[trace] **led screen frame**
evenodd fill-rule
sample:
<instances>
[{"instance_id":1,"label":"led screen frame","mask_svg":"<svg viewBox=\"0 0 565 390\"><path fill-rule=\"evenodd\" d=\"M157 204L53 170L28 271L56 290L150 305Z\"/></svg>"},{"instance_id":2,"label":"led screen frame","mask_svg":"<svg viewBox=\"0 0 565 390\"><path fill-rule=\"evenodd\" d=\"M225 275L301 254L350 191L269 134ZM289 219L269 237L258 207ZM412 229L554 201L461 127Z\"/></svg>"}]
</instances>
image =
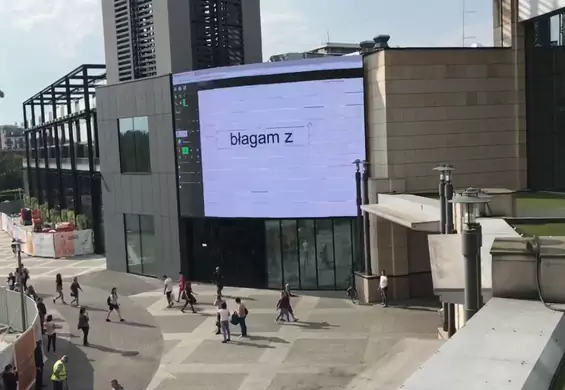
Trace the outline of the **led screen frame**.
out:
<instances>
[{"instance_id":1,"label":"led screen frame","mask_svg":"<svg viewBox=\"0 0 565 390\"><path fill-rule=\"evenodd\" d=\"M267 218L303 218L352 217L356 215L355 202L355 190L353 158L348 163L346 179L342 170L342 187L346 186L351 195L347 199L349 206L348 211L324 212L320 211L308 214L308 207L303 207L301 212L295 214L273 210L263 207L260 213L242 210L234 213L218 212L207 212L206 203L212 203L210 191L205 195L210 186L204 188L210 173L204 174L206 154L202 147L201 119L205 113L200 112L200 101L203 95L213 93L217 99L223 91L251 88L255 86L268 90L278 84L289 89L290 83L296 85L319 82L319 84L338 83L356 83L360 91L358 100L361 104L359 114L361 122L355 131L358 135L357 157L365 160L366 154L365 129L364 86L362 59L359 55L318 59L247 65L235 67L217 68L172 75L175 116L175 137L177 158L179 202L181 216L190 217ZM345 164L342 158L341 165Z\"/></svg>"}]
</instances>

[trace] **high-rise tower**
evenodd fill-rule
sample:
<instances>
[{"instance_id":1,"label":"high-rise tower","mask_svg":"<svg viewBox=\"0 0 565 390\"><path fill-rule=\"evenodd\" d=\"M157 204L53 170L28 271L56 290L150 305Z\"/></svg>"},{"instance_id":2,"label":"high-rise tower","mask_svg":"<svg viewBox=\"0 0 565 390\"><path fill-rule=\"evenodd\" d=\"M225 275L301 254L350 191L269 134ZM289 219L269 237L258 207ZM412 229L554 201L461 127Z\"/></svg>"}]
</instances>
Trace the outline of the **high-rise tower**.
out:
<instances>
[{"instance_id":1,"label":"high-rise tower","mask_svg":"<svg viewBox=\"0 0 565 390\"><path fill-rule=\"evenodd\" d=\"M262 62L261 43L260 0L102 0L105 50L108 78L110 84L173 72L257 62Z\"/></svg>"}]
</instances>

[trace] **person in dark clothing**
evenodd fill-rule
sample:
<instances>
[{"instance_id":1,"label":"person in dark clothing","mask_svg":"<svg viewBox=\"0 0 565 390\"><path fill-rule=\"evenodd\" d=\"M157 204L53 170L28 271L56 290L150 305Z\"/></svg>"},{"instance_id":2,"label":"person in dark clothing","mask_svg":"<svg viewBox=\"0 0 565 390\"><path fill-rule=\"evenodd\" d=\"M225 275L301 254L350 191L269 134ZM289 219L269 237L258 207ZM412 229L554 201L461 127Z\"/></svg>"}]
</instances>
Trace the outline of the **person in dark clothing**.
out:
<instances>
[{"instance_id":1,"label":"person in dark clothing","mask_svg":"<svg viewBox=\"0 0 565 390\"><path fill-rule=\"evenodd\" d=\"M41 325L42 333L44 333L44 325L45 317L47 313L46 307L41 297L38 297L36 303L37 310L40 317L40 321Z\"/></svg>"},{"instance_id":2,"label":"person in dark clothing","mask_svg":"<svg viewBox=\"0 0 565 390\"><path fill-rule=\"evenodd\" d=\"M197 313L194 307L196 300L194 297L190 281L186 281L182 292L185 302L182 308L181 307L181 312L185 313L184 312L187 306L190 305L190 307L193 313Z\"/></svg>"},{"instance_id":3,"label":"person in dark clothing","mask_svg":"<svg viewBox=\"0 0 565 390\"><path fill-rule=\"evenodd\" d=\"M42 347L42 342L37 340L34 355L36 370L36 382L35 386L36 390L43 388L43 373L44 365Z\"/></svg>"},{"instance_id":4,"label":"person in dark clothing","mask_svg":"<svg viewBox=\"0 0 565 390\"><path fill-rule=\"evenodd\" d=\"M2 374L3 386L4 384L4 390L18 390L18 376L16 368L11 364L7 364L9 365L6 365L4 370Z\"/></svg>"},{"instance_id":5,"label":"person in dark clothing","mask_svg":"<svg viewBox=\"0 0 565 390\"><path fill-rule=\"evenodd\" d=\"M73 277L72 282L70 286L71 293L71 297L73 298L70 303L71 305L76 304L76 306L79 306L79 291L82 292L82 289L78 281L78 277Z\"/></svg>"},{"instance_id":6,"label":"person in dark clothing","mask_svg":"<svg viewBox=\"0 0 565 390\"><path fill-rule=\"evenodd\" d=\"M7 279L7 283L10 290L12 291L15 289L16 283L16 278L14 275L14 273L10 272L8 275Z\"/></svg>"},{"instance_id":7,"label":"person in dark clothing","mask_svg":"<svg viewBox=\"0 0 565 390\"><path fill-rule=\"evenodd\" d=\"M89 327L89 317L85 307L81 307L79 311L78 328L79 329L83 332L83 343L84 347L89 345L88 341Z\"/></svg>"},{"instance_id":8,"label":"person in dark clothing","mask_svg":"<svg viewBox=\"0 0 565 390\"><path fill-rule=\"evenodd\" d=\"M213 281L217 288L217 295L221 295L224 285L224 279L219 266L218 267L217 266L213 275Z\"/></svg>"}]
</instances>

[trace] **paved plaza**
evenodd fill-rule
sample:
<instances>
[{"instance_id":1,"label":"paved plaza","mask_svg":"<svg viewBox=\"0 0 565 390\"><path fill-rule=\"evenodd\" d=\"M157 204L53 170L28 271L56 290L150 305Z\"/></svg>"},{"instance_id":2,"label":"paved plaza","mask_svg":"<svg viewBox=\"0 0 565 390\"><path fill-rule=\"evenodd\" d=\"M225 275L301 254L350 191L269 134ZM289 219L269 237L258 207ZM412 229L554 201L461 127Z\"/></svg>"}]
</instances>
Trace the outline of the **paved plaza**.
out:
<instances>
[{"instance_id":1,"label":"paved plaza","mask_svg":"<svg viewBox=\"0 0 565 390\"><path fill-rule=\"evenodd\" d=\"M293 306L299 322L275 324L277 291L229 288L224 291L231 309L235 307L233 299L238 296L244 300L249 310L248 323L250 338L238 339L239 329L233 326L233 343L222 344L220 336L215 335L214 287L202 284L194 286L198 301L197 314L180 312L180 304L167 310L160 280L102 270L104 259L56 260L23 257L31 273L31 282L46 300L48 311L54 315L59 326L60 346L56 354L50 353L46 368L50 370L53 359L63 354L69 354L69 389L76 390L106 389L111 378L118 378L127 390L174 390L178 389L235 390L395 389L437 349L441 342L435 338L440 321L436 307L412 302L387 308L354 305L344 298L344 293L296 293L300 296L293 299ZM68 296L68 282L72 276L78 275L84 290L80 303L88 308L91 318L91 347L82 347L77 326L78 308L51 302L54 292L54 275L59 272L66 279L65 292ZM107 294L114 285L118 288L125 323L105 323ZM9 248L10 240L3 233L0 237L0 267L5 274L15 267L15 260Z\"/></svg>"},{"instance_id":2,"label":"paved plaza","mask_svg":"<svg viewBox=\"0 0 565 390\"><path fill-rule=\"evenodd\" d=\"M77 257L73 259L56 259L33 257L22 254L22 261L27 269L33 269L33 279L54 279L57 273L61 273L63 278L83 275L92 272L106 269L106 262L104 257L97 255ZM11 238L6 232L0 232L0 275L7 276L9 272L13 272L17 265L17 261L11 249Z\"/></svg>"}]
</instances>

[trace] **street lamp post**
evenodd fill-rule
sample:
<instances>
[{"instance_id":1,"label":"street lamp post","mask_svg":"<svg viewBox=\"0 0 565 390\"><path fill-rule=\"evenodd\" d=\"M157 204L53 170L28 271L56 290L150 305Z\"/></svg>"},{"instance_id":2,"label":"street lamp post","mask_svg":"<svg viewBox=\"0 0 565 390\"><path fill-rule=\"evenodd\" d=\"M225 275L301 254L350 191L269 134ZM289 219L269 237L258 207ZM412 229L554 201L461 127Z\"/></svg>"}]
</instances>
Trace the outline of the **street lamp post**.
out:
<instances>
[{"instance_id":1,"label":"street lamp post","mask_svg":"<svg viewBox=\"0 0 565 390\"><path fill-rule=\"evenodd\" d=\"M445 234L453 234L454 230L453 212L453 208L451 203L450 203L453 198L454 192L452 181L452 174L455 169L451 164L446 164L444 168L445 184L445 214Z\"/></svg>"},{"instance_id":2,"label":"street lamp post","mask_svg":"<svg viewBox=\"0 0 565 390\"><path fill-rule=\"evenodd\" d=\"M480 309L482 298L482 289L480 255L480 249L482 245L482 231L480 225L476 220L478 212L478 206L489 202L491 197L483 195L479 189L469 188L461 194L456 195L451 202L455 204L460 204L463 215L462 242L462 252L464 259L465 287L465 322L471 319L474 314Z\"/></svg>"},{"instance_id":3,"label":"street lamp post","mask_svg":"<svg viewBox=\"0 0 565 390\"><path fill-rule=\"evenodd\" d=\"M21 241L16 239L14 243L17 259L17 263L19 272L19 278L18 282L19 286L20 302L21 318L23 331L27 330L26 301L24 289L24 275L21 258Z\"/></svg>"},{"instance_id":4,"label":"street lamp post","mask_svg":"<svg viewBox=\"0 0 565 390\"><path fill-rule=\"evenodd\" d=\"M445 195L445 164L442 164L432 169L439 172L440 178L438 190L440 201L440 233L445 235L445 228L446 206L447 205ZM447 301L442 303L443 318L443 322L442 327L444 332L448 332L449 328L449 309Z\"/></svg>"},{"instance_id":5,"label":"street lamp post","mask_svg":"<svg viewBox=\"0 0 565 390\"><path fill-rule=\"evenodd\" d=\"M363 223L364 221L363 229L364 235L363 233L365 256L364 255L365 266L365 274L370 276L373 275L372 269L371 258L371 252L370 229L370 219L368 214L365 210L363 213ZM366 161L362 161L363 167L362 179L363 187L363 204L368 206L369 202L369 188L368 184L369 178L369 163Z\"/></svg>"},{"instance_id":6,"label":"street lamp post","mask_svg":"<svg viewBox=\"0 0 565 390\"><path fill-rule=\"evenodd\" d=\"M364 273L367 275L372 275L372 269L370 249L370 221L368 213L364 212L361 207L363 205L369 204L369 196L368 183L369 179L368 162L364 160L357 159L353 163L356 167L355 177L356 189L356 202L357 208L356 231L355 240L357 248L355 252L357 259L357 264L361 264L363 260L364 268ZM363 167L363 171L361 173L361 167Z\"/></svg>"},{"instance_id":7,"label":"street lamp post","mask_svg":"<svg viewBox=\"0 0 565 390\"><path fill-rule=\"evenodd\" d=\"M361 264L363 249L363 231L362 233L363 225L363 215L361 207L363 203L362 192L362 176L361 169L362 161L358 159L353 162L356 168L355 176L356 194L356 199L357 213L355 227L355 246L356 264Z\"/></svg>"}]
</instances>

